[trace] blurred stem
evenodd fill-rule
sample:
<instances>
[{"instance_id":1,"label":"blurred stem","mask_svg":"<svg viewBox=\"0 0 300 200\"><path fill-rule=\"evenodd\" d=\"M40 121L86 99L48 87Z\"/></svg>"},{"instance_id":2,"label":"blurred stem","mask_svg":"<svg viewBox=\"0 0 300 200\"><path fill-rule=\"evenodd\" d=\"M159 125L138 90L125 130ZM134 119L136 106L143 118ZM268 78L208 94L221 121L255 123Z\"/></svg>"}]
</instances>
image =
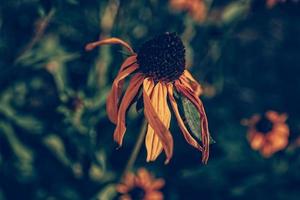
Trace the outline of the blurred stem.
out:
<instances>
[{"instance_id":1,"label":"blurred stem","mask_svg":"<svg viewBox=\"0 0 300 200\"><path fill-rule=\"evenodd\" d=\"M29 42L25 47L21 53L20 53L15 62L16 63L18 63L23 56L34 47L35 44L39 42L39 41L42 37L44 35L45 31L49 24L55 13L55 9L52 9L46 16L41 19L39 19L36 23L35 33L31 40Z\"/></svg>"},{"instance_id":2,"label":"blurred stem","mask_svg":"<svg viewBox=\"0 0 300 200\"><path fill-rule=\"evenodd\" d=\"M110 37L117 15L119 8L120 3L119 0L109 0L109 1L104 11L104 13L101 19L100 24L101 33L99 37L99 41L100 40L104 38ZM109 46L105 46L107 47L103 47L102 51L99 50L99 57L102 58L97 60L96 66L98 66L98 70L99 77L98 81L101 89L106 85L107 81L107 71L108 67L111 63L112 60L111 55L111 47Z\"/></svg>"},{"instance_id":3,"label":"blurred stem","mask_svg":"<svg viewBox=\"0 0 300 200\"><path fill-rule=\"evenodd\" d=\"M144 120L142 124L142 126L136 143L130 157L122 174L121 179L122 181L124 177L130 170L131 170L136 160L141 148L142 144L143 144L146 133L147 125L146 121Z\"/></svg>"},{"instance_id":4,"label":"blurred stem","mask_svg":"<svg viewBox=\"0 0 300 200\"><path fill-rule=\"evenodd\" d=\"M102 48L98 50L98 57L96 61L95 66L90 73L89 77L88 84L91 88L96 82L98 86L99 85L100 90L103 90L107 84L107 70L112 61L111 52L111 47L109 46L103 46ZM100 10L99 15L100 13L99 20L100 21L99 25L101 32L99 36L99 40L103 39L104 38L110 37L112 30L114 26L117 15L119 10L119 6L120 4L119 0L109 0L104 10Z\"/></svg>"}]
</instances>

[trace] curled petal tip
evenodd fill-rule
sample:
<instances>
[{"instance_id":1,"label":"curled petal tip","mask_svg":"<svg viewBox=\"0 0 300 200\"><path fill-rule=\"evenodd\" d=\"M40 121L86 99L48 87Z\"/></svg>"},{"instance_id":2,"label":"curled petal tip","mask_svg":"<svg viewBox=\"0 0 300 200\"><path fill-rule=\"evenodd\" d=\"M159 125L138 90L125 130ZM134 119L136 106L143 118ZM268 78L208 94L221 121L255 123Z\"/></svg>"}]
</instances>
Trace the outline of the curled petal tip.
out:
<instances>
[{"instance_id":1,"label":"curled petal tip","mask_svg":"<svg viewBox=\"0 0 300 200\"><path fill-rule=\"evenodd\" d=\"M96 46L92 43L90 43L86 45L85 48L86 51L90 51L94 49L95 47Z\"/></svg>"},{"instance_id":2,"label":"curled petal tip","mask_svg":"<svg viewBox=\"0 0 300 200\"><path fill-rule=\"evenodd\" d=\"M116 150L119 150L121 147L123 145L118 143L117 145L118 145L116 148Z\"/></svg>"},{"instance_id":3,"label":"curled petal tip","mask_svg":"<svg viewBox=\"0 0 300 200\"><path fill-rule=\"evenodd\" d=\"M167 158L164 163L166 165L170 162L170 158Z\"/></svg>"},{"instance_id":4,"label":"curled petal tip","mask_svg":"<svg viewBox=\"0 0 300 200\"><path fill-rule=\"evenodd\" d=\"M202 163L206 165L207 165L208 161L208 156L204 156L202 159Z\"/></svg>"}]
</instances>

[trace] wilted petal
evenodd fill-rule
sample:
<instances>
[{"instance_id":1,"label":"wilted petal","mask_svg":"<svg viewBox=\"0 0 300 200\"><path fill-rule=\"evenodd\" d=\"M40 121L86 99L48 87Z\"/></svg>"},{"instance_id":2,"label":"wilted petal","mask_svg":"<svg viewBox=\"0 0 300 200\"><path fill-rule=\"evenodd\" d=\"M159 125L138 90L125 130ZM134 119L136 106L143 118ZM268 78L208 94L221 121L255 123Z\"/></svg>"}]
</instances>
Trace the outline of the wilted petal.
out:
<instances>
[{"instance_id":1,"label":"wilted petal","mask_svg":"<svg viewBox=\"0 0 300 200\"><path fill-rule=\"evenodd\" d=\"M176 102L173 95L173 87L172 85L168 85L168 89L169 99L174 112L179 126L184 137L188 143L197 149L201 151L202 151L202 148L198 143L191 135L187 129L180 115L177 103Z\"/></svg>"},{"instance_id":2,"label":"wilted petal","mask_svg":"<svg viewBox=\"0 0 300 200\"><path fill-rule=\"evenodd\" d=\"M173 139L169 130L170 118L170 112L168 108L166 97L167 93L167 87L158 82L156 86L158 91L157 94L151 94L153 89L152 89L151 85L154 85L153 81L149 79L145 79L143 86L144 112L148 122L151 127L154 131L154 135L157 135L165 151L167 159L165 163L168 163L172 156L173 152ZM153 157L148 157L153 160L159 151L159 147L155 149L150 146L150 145L153 140L148 136L149 140L150 141L146 141L147 151L148 149L148 153L152 156L152 152L154 152ZM152 130L150 133L148 132L147 134L153 134ZM151 96L151 100L150 97L148 97Z\"/></svg>"},{"instance_id":3,"label":"wilted petal","mask_svg":"<svg viewBox=\"0 0 300 200\"><path fill-rule=\"evenodd\" d=\"M197 81L191 74L188 70L185 70L183 74L180 78L181 81L186 83L184 84L191 89L192 90L193 90L196 95L196 96L200 96L203 92L203 90L201 86Z\"/></svg>"},{"instance_id":4,"label":"wilted petal","mask_svg":"<svg viewBox=\"0 0 300 200\"><path fill-rule=\"evenodd\" d=\"M149 94L151 94L151 102L154 108L160 119L166 127L167 128L169 128L170 124L170 120L171 116L170 111L167 104L167 89L164 83L162 83L158 82ZM146 138L147 160L148 161L154 161L158 156L161 152L163 147L159 137L158 136L153 129L150 124L148 124L148 128Z\"/></svg>"},{"instance_id":5,"label":"wilted petal","mask_svg":"<svg viewBox=\"0 0 300 200\"><path fill-rule=\"evenodd\" d=\"M117 126L114 133L114 140L121 146L126 129L126 125L125 120L126 116L126 112L129 106L134 98L137 94L143 82L144 77L142 74L138 73L133 76L130 82L122 100L119 111L118 112Z\"/></svg>"},{"instance_id":6,"label":"wilted petal","mask_svg":"<svg viewBox=\"0 0 300 200\"><path fill-rule=\"evenodd\" d=\"M134 52L132 48L131 48L129 44L122 40L118 38L109 38L105 39L95 42L90 43L85 46L85 49L88 51L92 50L96 47L101 45L110 44L117 44L121 45L127 49L130 53L134 54Z\"/></svg>"},{"instance_id":7,"label":"wilted petal","mask_svg":"<svg viewBox=\"0 0 300 200\"><path fill-rule=\"evenodd\" d=\"M201 125L201 135L203 147L203 151L202 162L207 163L209 155L209 136L208 123L205 111L203 104L199 98L195 93L194 91L190 89L185 85L179 81L175 81L175 85L177 90L180 92L194 104L198 111L200 115Z\"/></svg>"},{"instance_id":8,"label":"wilted petal","mask_svg":"<svg viewBox=\"0 0 300 200\"><path fill-rule=\"evenodd\" d=\"M117 76L114 81L110 93L108 94L106 108L108 116L111 122L115 124L117 123L117 117L119 102L122 94L122 90L124 83L124 79L138 68L138 65L134 62L136 62L136 56L132 56L125 60L125 61L122 65L118 75Z\"/></svg>"}]
</instances>

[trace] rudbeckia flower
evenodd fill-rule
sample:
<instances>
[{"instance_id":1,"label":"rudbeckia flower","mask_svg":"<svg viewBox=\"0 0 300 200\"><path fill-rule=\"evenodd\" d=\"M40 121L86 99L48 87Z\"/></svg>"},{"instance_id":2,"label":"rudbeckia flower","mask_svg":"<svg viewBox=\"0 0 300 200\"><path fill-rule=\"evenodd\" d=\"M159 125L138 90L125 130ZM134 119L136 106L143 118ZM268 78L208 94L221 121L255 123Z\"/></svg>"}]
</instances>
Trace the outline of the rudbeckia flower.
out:
<instances>
[{"instance_id":1,"label":"rudbeckia flower","mask_svg":"<svg viewBox=\"0 0 300 200\"><path fill-rule=\"evenodd\" d=\"M259 151L263 156L268 158L274 154L274 153L283 149L288 145L289 129L288 125L286 124L287 116L286 114L280 114L274 111L267 111L264 116L255 115L250 118L243 123L249 127L247 136L250 144L253 149Z\"/></svg>"},{"instance_id":2,"label":"rudbeckia flower","mask_svg":"<svg viewBox=\"0 0 300 200\"><path fill-rule=\"evenodd\" d=\"M143 44L136 54L129 44L117 38L110 38L88 44L85 49L90 50L100 45L109 44L119 44L125 47L131 54L124 62L121 66L117 76L114 81L110 92L107 99L107 111L109 119L117 126L114 132L114 139L121 147L126 129L126 112L128 108L139 95L139 91L142 91L142 97L145 117L148 123L147 131L145 140L147 152L147 161L154 161L160 154L163 149L167 157L165 163L168 163L172 156L173 152L173 138L169 130L171 117L169 105L170 104L175 114L176 119L186 141L191 145L202 152L202 161L206 163L209 156L209 136L208 123L203 104L199 98L201 88L199 84L185 68L185 48L180 38L174 33L167 33L157 36ZM201 134L202 144L201 146L191 134L185 124L174 96L175 92L187 98L196 108L200 116L199 126L201 127ZM122 92L124 84L124 79L131 74L131 79L124 95L122 97Z\"/></svg>"},{"instance_id":3,"label":"rudbeckia flower","mask_svg":"<svg viewBox=\"0 0 300 200\"><path fill-rule=\"evenodd\" d=\"M122 200L163 200L163 195L159 190L164 186L165 182L163 179L155 179L146 169L142 168L137 171L137 175L136 175L132 173L127 173L122 182L116 186L116 189L121 195L119 199Z\"/></svg>"}]
</instances>

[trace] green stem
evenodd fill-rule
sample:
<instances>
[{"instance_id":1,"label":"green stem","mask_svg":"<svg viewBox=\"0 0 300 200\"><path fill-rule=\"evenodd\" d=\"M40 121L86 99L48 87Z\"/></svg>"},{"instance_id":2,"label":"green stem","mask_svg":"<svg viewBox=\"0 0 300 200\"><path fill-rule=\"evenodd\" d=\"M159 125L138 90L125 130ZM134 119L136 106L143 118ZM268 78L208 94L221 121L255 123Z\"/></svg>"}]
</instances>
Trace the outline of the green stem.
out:
<instances>
[{"instance_id":1,"label":"green stem","mask_svg":"<svg viewBox=\"0 0 300 200\"><path fill-rule=\"evenodd\" d=\"M144 121L141 128L138 138L132 152L124 170L121 177L121 182L125 176L132 168L136 160L141 148L142 144L143 144L146 133L147 123Z\"/></svg>"}]
</instances>

